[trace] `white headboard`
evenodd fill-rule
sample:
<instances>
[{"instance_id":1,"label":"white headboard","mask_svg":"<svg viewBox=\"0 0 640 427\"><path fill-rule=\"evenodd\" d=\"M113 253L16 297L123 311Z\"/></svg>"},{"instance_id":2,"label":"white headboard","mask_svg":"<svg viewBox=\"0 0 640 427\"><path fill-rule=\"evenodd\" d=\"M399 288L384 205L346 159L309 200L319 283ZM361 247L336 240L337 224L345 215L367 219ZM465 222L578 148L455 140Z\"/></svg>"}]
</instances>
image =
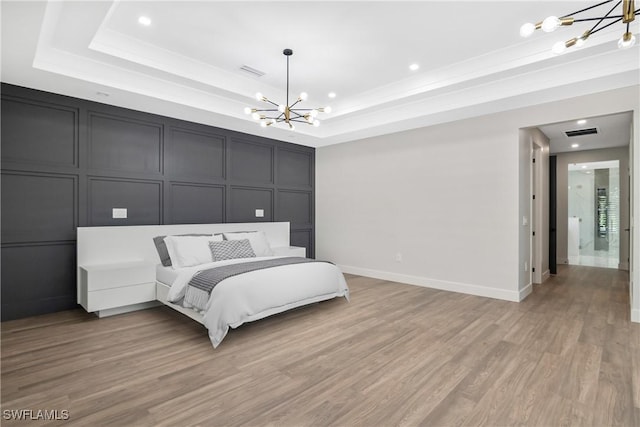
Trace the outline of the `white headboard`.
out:
<instances>
[{"instance_id":1,"label":"white headboard","mask_svg":"<svg viewBox=\"0 0 640 427\"><path fill-rule=\"evenodd\" d=\"M173 225L123 226L93 227L77 227L77 265L103 264L136 261L149 261L155 263L161 263L153 241L154 236L197 233L218 233L240 231L264 231L272 247L279 247L290 246L290 222L262 222L258 223L195 224Z\"/></svg>"}]
</instances>

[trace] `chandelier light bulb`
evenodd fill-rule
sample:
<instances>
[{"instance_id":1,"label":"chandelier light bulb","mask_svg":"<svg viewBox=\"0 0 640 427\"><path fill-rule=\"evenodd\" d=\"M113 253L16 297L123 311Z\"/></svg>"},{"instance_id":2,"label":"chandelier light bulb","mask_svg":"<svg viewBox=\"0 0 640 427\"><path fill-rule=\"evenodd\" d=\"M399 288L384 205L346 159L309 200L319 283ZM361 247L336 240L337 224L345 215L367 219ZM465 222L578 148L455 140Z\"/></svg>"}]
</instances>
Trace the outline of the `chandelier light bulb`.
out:
<instances>
[{"instance_id":1,"label":"chandelier light bulb","mask_svg":"<svg viewBox=\"0 0 640 427\"><path fill-rule=\"evenodd\" d=\"M260 122L260 126L264 128L268 127L267 126L267 122L263 120L261 121Z\"/></svg>"},{"instance_id":2,"label":"chandelier light bulb","mask_svg":"<svg viewBox=\"0 0 640 427\"><path fill-rule=\"evenodd\" d=\"M305 92L301 92L299 96L299 99L303 101L307 100L308 96L309 95Z\"/></svg>"},{"instance_id":3,"label":"chandelier light bulb","mask_svg":"<svg viewBox=\"0 0 640 427\"><path fill-rule=\"evenodd\" d=\"M559 18L555 16L550 16L546 18L545 18L543 22L541 27L544 32L552 32L556 30L561 24L561 22Z\"/></svg>"},{"instance_id":4,"label":"chandelier light bulb","mask_svg":"<svg viewBox=\"0 0 640 427\"><path fill-rule=\"evenodd\" d=\"M525 38L530 36L534 33L535 29L535 25L531 23L526 23L521 26L520 31L520 36Z\"/></svg>"},{"instance_id":5,"label":"chandelier light bulb","mask_svg":"<svg viewBox=\"0 0 640 427\"><path fill-rule=\"evenodd\" d=\"M636 39L635 35L629 32L626 32L618 41L618 48L623 49L631 48L631 47L635 45Z\"/></svg>"},{"instance_id":6,"label":"chandelier light bulb","mask_svg":"<svg viewBox=\"0 0 640 427\"><path fill-rule=\"evenodd\" d=\"M305 115L305 119L308 121L306 122L313 123L314 119L311 115L307 115L306 117Z\"/></svg>"},{"instance_id":7,"label":"chandelier light bulb","mask_svg":"<svg viewBox=\"0 0 640 427\"><path fill-rule=\"evenodd\" d=\"M327 113L331 113L332 112L332 108L329 106L327 106L323 108L323 112Z\"/></svg>"},{"instance_id":8,"label":"chandelier light bulb","mask_svg":"<svg viewBox=\"0 0 640 427\"><path fill-rule=\"evenodd\" d=\"M249 107L245 107L244 109L244 113L247 114L251 114L253 111L253 109Z\"/></svg>"},{"instance_id":9,"label":"chandelier light bulb","mask_svg":"<svg viewBox=\"0 0 640 427\"><path fill-rule=\"evenodd\" d=\"M262 93L258 92L255 94L255 98L260 101L264 100L262 99L264 98Z\"/></svg>"},{"instance_id":10,"label":"chandelier light bulb","mask_svg":"<svg viewBox=\"0 0 640 427\"><path fill-rule=\"evenodd\" d=\"M318 120L314 120L313 122L313 126L316 127L318 127L320 125L320 121Z\"/></svg>"},{"instance_id":11,"label":"chandelier light bulb","mask_svg":"<svg viewBox=\"0 0 640 427\"><path fill-rule=\"evenodd\" d=\"M259 120L260 118L260 114L257 112L255 112L252 114L252 118L256 120Z\"/></svg>"},{"instance_id":12,"label":"chandelier light bulb","mask_svg":"<svg viewBox=\"0 0 640 427\"><path fill-rule=\"evenodd\" d=\"M318 110L314 109L309 112L309 113L311 117L315 118L318 114Z\"/></svg>"},{"instance_id":13,"label":"chandelier light bulb","mask_svg":"<svg viewBox=\"0 0 640 427\"><path fill-rule=\"evenodd\" d=\"M285 105L281 104L278 107L278 111L282 113L286 112L285 111L285 107L286 109Z\"/></svg>"},{"instance_id":14,"label":"chandelier light bulb","mask_svg":"<svg viewBox=\"0 0 640 427\"><path fill-rule=\"evenodd\" d=\"M151 20L149 17L145 16L140 16L138 19L139 24L143 25L144 26L150 26L152 21Z\"/></svg>"},{"instance_id":15,"label":"chandelier light bulb","mask_svg":"<svg viewBox=\"0 0 640 427\"><path fill-rule=\"evenodd\" d=\"M575 45L578 48L580 48L585 45L586 41L585 39L581 37L582 38L578 38Z\"/></svg>"},{"instance_id":16,"label":"chandelier light bulb","mask_svg":"<svg viewBox=\"0 0 640 427\"><path fill-rule=\"evenodd\" d=\"M552 52L556 54L562 54L566 49L566 47L565 42L560 41L556 43L555 43L552 48Z\"/></svg>"}]
</instances>

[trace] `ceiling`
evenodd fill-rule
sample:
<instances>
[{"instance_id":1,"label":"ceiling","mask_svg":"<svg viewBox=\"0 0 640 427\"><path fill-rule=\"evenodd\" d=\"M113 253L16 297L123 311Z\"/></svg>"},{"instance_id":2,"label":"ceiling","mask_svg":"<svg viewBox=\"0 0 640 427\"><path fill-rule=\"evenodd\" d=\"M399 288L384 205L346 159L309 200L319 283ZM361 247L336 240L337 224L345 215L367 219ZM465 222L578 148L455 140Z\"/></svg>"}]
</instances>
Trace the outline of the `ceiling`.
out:
<instances>
[{"instance_id":1,"label":"ceiling","mask_svg":"<svg viewBox=\"0 0 640 427\"><path fill-rule=\"evenodd\" d=\"M630 143L631 134L632 112L625 112L610 115L586 118L578 118L585 121L584 122L576 120L545 125L537 127L550 139L550 154L566 152L610 148L628 146ZM568 137L565 132L586 129L595 129L598 131L594 134ZM572 145L579 145L576 147Z\"/></svg>"},{"instance_id":2,"label":"ceiling","mask_svg":"<svg viewBox=\"0 0 640 427\"><path fill-rule=\"evenodd\" d=\"M488 1L295 1L104 1L1 2L2 26L2 81L10 83L316 147L553 101L569 93L575 96L639 84L640 45L623 51L615 48L623 26L615 25L592 36L584 47L558 56L549 51L554 42L578 36L587 28L579 25L522 39L519 35L520 24L553 15L563 15L584 6L586 2ZM281 51L286 47L295 51L290 61L291 97L304 90L310 95L302 107L332 106L332 114L320 114L321 127L301 125L294 131L260 127L243 112L244 106L260 107L253 95L259 91L279 103L286 99L286 61ZM263 72L258 78L239 69L245 65ZM140 15L152 19L149 27L138 24ZM408 68L414 62L421 67L414 72ZM334 100L327 97L329 91L338 94ZM638 34L638 19L631 30Z\"/></svg>"}]
</instances>

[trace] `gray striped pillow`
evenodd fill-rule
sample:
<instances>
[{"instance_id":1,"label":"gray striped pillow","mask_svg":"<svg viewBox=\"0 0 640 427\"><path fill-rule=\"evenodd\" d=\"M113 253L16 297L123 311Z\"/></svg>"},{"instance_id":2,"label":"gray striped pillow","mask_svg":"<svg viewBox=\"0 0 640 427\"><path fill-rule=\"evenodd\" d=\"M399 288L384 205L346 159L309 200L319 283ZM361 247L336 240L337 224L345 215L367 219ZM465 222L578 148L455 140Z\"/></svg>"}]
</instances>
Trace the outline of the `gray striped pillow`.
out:
<instances>
[{"instance_id":1,"label":"gray striped pillow","mask_svg":"<svg viewBox=\"0 0 640 427\"><path fill-rule=\"evenodd\" d=\"M248 258L256 257L254 252L248 239L244 239L242 240L226 240L218 242L209 242L209 246L212 254L213 261L219 261L231 259Z\"/></svg>"}]
</instances>

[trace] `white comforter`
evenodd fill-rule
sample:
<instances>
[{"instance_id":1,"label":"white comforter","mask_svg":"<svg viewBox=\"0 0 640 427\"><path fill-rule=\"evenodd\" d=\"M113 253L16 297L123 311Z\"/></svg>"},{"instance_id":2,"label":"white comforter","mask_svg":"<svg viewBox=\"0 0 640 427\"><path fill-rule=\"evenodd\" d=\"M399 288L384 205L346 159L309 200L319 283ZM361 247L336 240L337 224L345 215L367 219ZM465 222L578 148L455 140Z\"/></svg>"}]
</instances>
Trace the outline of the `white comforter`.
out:
<instances>
[{"instance_id":1,"label":"white comforter","mask_svg":"<svg viewBox=\"0 0 640 427\"><path fill-rule=\"evenodd\" d=\"M349 290L342 272L333 264L322 262L307 263L288 265L254 271L225 279L214 288L204 311L204 324L207 328L213 346L217 347L226 335L230 327L235 328L247 322L256 320L300 306L337 297L349 298ZM193 275L199 271L218 266L276 258L280 257L258 257L254 258L230 260L210 263L182 269L170 289L168 295L168 301L181 304L188 283Z\"/></svg>"}]
</instances>

